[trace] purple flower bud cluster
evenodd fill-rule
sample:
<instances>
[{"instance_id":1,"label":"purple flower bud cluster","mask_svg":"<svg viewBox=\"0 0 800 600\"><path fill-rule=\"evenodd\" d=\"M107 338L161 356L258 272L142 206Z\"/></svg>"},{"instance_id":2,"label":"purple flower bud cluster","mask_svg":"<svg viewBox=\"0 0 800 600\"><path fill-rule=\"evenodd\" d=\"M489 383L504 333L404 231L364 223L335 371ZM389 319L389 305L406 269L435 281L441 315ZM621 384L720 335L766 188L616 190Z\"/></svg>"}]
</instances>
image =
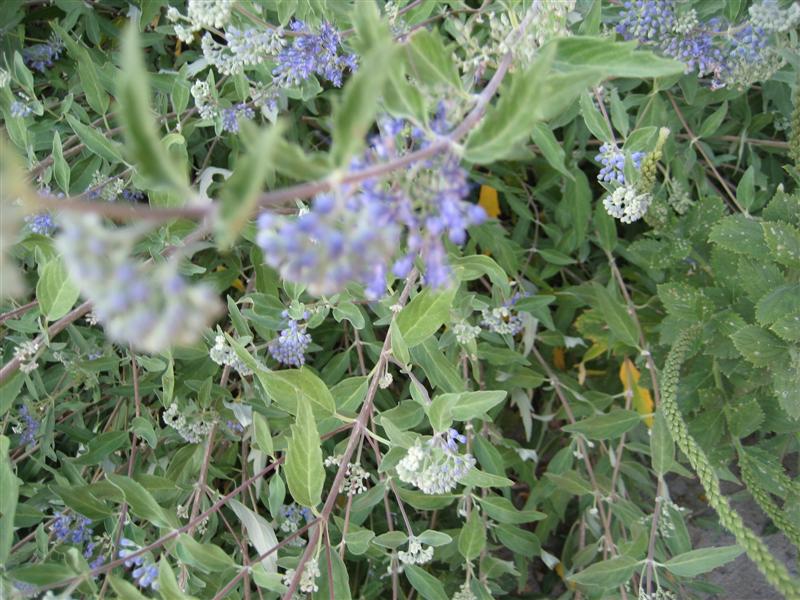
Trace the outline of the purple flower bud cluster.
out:
<instances>
[{"instance_id":1,"label":"purple flower bud cluster","mask_svg":"<svg viewBox=\"0 0 800 600\"><path fill-rule=\"evenodd\" d=\"M64 543L69 543L83 548L83 556L88 559L92 557L97 546L96 542L92 540L93 533L93 529L89 527L91 520L81 515L69 514L56 512L54 521L50 527L51 532L53 533L57 542ZM92 568L95 568L103 563L105 559L102 555L98 555L91 564Z\"/></svg>"},{"instance_id":2,"label":"purple flower bud cluster","mask_svg":"<svg viewBox=\"0 0 800 600\"><path fill-rule=\"evenodd\" d=\"M36 44L23 49L22 55L25 65L38 71L43 73L49 68L53 66L54 62L59 59L64 48L64 44L58 36L53 35L47 43Z\"/></svg>"},{"instance_id":3,"label":"purple flower bud cluster","mask_svg":"<svg viewBox=\"0 0 800 600\"><path fill-rule=\"evenodd\" d=\"M596 161L600 162L603 166L600 171L597 178L601 182L617 183L624 185L625 181L624 170L626 158L626 154L614 144L605 143L600 146L599 152L595 157ZM634 169L639 170L641 166L641 162L645 155L645 152L634 152L630 154Z\"/></svg>"},{"instance_id":4,"label":"purple flower bud cluster","mask_svg":"<svg viewBox=\"0 0 800 600\"><path fill-rule=\"evenodd\" d=\"M122 199L128 202L132 202L133 203L137 202L141 202L145 199L145 195L142 191L128 189L124 189L121 193Z\"/></svg>"},{"instance_id":5,"label":"purple flower bud cluster","mask_svg":"<svg viewBox=\"0 0 800 600\"><path fill-rule=\"evenodd\" d=\"M616 29L626 40L635 39L642 43L654 46L667 55L684 62L687 66L687 72L696 71L700 77L712 75L711 87L718 88L731 84L746 85L780 66L780 62L770 44L770 34L763 28L746 20L734 28L723 19L715 17L703 22L699 21L693 9L680 11L675 0L633 0L626 2Z\"/></svg>"},{"instance_id":6,"label":"purple flower bud cluster","mask_svg":"<svg viewBox=\"0 0 800 600\"><path fill-rule=\"evenodd\" d=\"M25 217L26 222L29 230L33 233L46 236L51 236L56 228L56 224L49 212L43 212L34 215L30 215Z\"/></svg>"},{"instance_id":7,"label":"purple flower bud cluster","mask_svg":"<svg viewBox=\"0 0 800 600\"><path fill-rule=\"evenodd\" d=\"M302 367L305 362L305 358L304 354L308 346L311 342L311 335L307 333L305 324L299 324L297 320L289 319L287 327L280 331L278 337L269 342L268 349L271 356L281 364L298 367ZM288 314L285 310L283 313L284 318L288 318ZM308 314L306 311L304 318L308 319Z\"/></svg>"},{"instance_id":8,"label":"purple flower bud cluster","mask_svg":"<svg viewBox=\"0 0 800 600\"><path fill-rule=\"evenodd\" d=\"M30 412L27 406L23 404L19 407L17 420L19 421L18 432L20 436L19 444L25 446L31 446L35 444L35 438L39 431L41 424Z\"/></svg>"},{"instance_id":9,"label":"purple flower bud cluster","mask_svg":"<svg viewBox=\"0 0 800 600\"><path fill-rule=\"evenodd\" d=\"M243 102L232 107L223 109L221 113L222 119L222 129L227 132L232 133L239 133L239 119L242 118L250 120L255 117L255 113L253 109Z\"/></svg>"},{"instance_id":10,"label":"purple flower bud cluster","mask_svg":"<svg viewBox=\"0 0 800 600\"><path fill-rule=\"evenodd\" d=\"M292 31L306 34L295 37L291 46L285 48L277 55L277 66L273 69L274 83L280 87L288 87L297 86L315 74L330 82L336 87L341 87L345 70L355 71L357 67L357 59L355 55L341 53L341 38L339 32L328 22L321 23L319 33L311 33L303 21L296 20L289 25Z\"/></svg>"},{"instance_id":11,"label":"purple flower bud cluster","mask_svg":"<svg viewBox=\"0 0 800 600\"><path fill-rule=\"evenodd\" d=\"M244 427L239 422L228 419L226 423L227 428L235 435L241 435L244 431Z\"/></svg>"},{"instance_id":12,"label":"purple flower bud cluster","mask_svg":"<svg viewBox=\"0 0 800 600\"><path fill-rule=\"evenodd\" d=\"M386 176L365 179L358 186L343 186L334 192L317 196L313 201L310 210L293 219L263 213L259 218L257 242L263 248L266 262L278 270L285 279L305 283L312 294L323 295L336 293L352 282L363 284L368 298L380 298L385 292L389 273L401 278L409 274L418 256L423 261L425 283L432 287L443 287L451 280L443 237L458 245L465 243L467 227L482 223L487 217L482 207L464 201L470 190L466 172L453 154L445 153ZM415 128L409 137L402 134L408 129L403 121L384 120L381 124L381 134L373 138L364 156L351 162L351 172L356 173L377 164L394 159L430 143L425 133ZM403 244L406 251L398 253Z\"/></svg>"},{"instance_id":13,"label":"purple flower bud cluster","mask_svg":"<svg viewBox=\"0 0 800 600\"><path fill-rule=\"evenodd\" d=\"M457 430L453 428L449 428L444 437L443 442L446 448L451 452L457 452L458 448L458 444L465 444L467 440L465 435L459 434Z\"/></svg>"},{"instance_id":14,"label":"purple flower bud cluster","mask_svg":"<svg viewBox=\"0 0 800 600\"><path fill-rule=\"evenodd\" d=\"M140 546L131 540L126 538L121 538L120 545L124 547L118 553L119 558L125 559L124 564L127 568L135 567L131 574L136 584L143 589L149 587L153 590L159 590L158 575L158 569L157 565L141 554L131 558L126 558L139 550Z\"/></svg>"}]
</instances>

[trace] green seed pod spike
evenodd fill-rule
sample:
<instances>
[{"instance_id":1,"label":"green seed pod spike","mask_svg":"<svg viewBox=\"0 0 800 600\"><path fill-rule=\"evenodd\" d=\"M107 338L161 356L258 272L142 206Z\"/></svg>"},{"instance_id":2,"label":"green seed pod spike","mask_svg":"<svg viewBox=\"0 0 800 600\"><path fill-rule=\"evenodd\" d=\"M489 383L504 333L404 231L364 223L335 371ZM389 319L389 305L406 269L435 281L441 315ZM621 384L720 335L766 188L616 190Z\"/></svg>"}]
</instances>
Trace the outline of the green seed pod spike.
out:
<instances>
[{"instance_id":1,"label":"green seed pod spike","mask_svg":"<svg viewBox=\"0 0 800 600\"><path fill-rule=\"evenodd\" d=\"M690 434L677 404L677 390L681 365L698 331L698 327L692 327L680 334L669 352L663 372L662 389L662 406L667 424L673 438L690 462L706 492L709 504L715 509L719 516L720 523L734 535L736 539L772 586L788 599L800 599L800 586L790 576L785 566L774 558L765 544L754 532L745 525L740 515L732 509L727 499L721 492L718 478L705 453Z\"/></svg>"}]
</instances>

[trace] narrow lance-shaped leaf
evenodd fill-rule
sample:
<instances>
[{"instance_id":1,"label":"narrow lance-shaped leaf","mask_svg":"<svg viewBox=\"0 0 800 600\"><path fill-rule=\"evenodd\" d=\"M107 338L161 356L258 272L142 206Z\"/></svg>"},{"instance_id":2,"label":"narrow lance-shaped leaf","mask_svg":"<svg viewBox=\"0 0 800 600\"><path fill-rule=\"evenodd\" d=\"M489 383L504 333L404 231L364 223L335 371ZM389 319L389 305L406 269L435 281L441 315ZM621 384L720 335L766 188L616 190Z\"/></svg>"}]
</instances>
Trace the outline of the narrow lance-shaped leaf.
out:
<instances>
[{"instance_id":1,"label":"narrow lance-shaped leaf","mask_svg":"<svg viewBox=\"0 0 800 600\"><path fill-rule=\"evenodd\" d=\"M305 402L298 402L296 423L291 427L291 437L288 443L285 468L286 478L290 493L298 504L311 508L319 504L325 479L319 435L311 409Z\"/></svg>"},{"instance_id":2,"label":"narrow lance-shaped leaf","mask_svg":"<svg viewBox=\"0 0 800 600\"><path fill-rule=\"evenodd\" d=\"M149 100L149 80L142 57L140 37L137 29L134 24L130 24L123 35L122 52L122 65L117 94L120 106L120 114L124 129L127 149L141 175L145 177L154 188L169 187L188 194L186 176L171 158L159 141Z\"/></svg>"}]
</instances>

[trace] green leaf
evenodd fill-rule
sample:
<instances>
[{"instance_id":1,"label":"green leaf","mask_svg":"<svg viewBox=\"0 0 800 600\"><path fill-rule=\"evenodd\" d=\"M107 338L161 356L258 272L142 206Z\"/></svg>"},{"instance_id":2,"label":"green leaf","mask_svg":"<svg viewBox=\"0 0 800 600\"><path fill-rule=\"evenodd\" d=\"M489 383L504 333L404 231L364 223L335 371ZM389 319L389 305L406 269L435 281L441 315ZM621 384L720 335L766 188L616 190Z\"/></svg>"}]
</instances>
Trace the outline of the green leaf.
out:
<instances>
[{"instance_id":1,"label":"green leaf","mask_svg":"<svg viewBox=\"0 0 800 600\"><path fill-rule=\"evenodd\" d=\"M410 350L411 358L414 364L420 367L433 385L444 392L461 392L465 387L463 378L454 365L449 361L438 347L436 339L432 337Z\"/></svg>"},{"instance_id":2,"label":"green leaf","mask_svg":"<svg viewBox=\"0 0 800 600\"><path fill-rule=\"evenodd\" d=\"M286 455L285 472L287 484L290 492L297 503L310 508L315 507L320 501L325 478L319 435L310 406L304 402L299 402L297 406L297 416L295 424L291 427L291 434Z\"/></svg>"},{"instance_id":3,"label":"green leaf","mask_svg":"<svg viewBox=\"0 0 800 600\"><path fill-rule=\"evenodd\" d=\"M756 220L741 214L737 214L723 218L712 227L709 237L710 241L725 249L738 254L743 254L758 259L766 259L770 253L769 249L764 239L764 234L761 224Z\"/></svg>"},{"instance_id":4,"label":"green leaf","mask_svg":"<svg viewBox=\"0 0 800 600\"><path fill-rule=\"evenodd\" d=\"M704 548L695 550L681 554L670 559L664 564L665 568L674 574L683 577L693 577L708 572L733 560L743 553L743 549L737 545L720 547Z\"/></svg>"},{"instance_id":5,"label":"green leaf","mask_svg":"<svg viewBox=\"0 0 800 600\"><path fill-rule=\"evenodd\" d=\"M531 558L540 555L541 551L541 543L538 537L533 533L517 526L513 526L508 524L502 524L493 528L494 533L502 544L513 552L519 555Z\"/></svg>"},{"instance_id":6,"label":"green leaf","mask_svg":"<svg viewBox=\"0 0 800 600\"><path fill-rule=\"evenodd\" d=\"M759 300L756 306L756 318L761 325L769 325L781 319L794 314L800 311L800 284L778 286L769 292Z\"/></svg>"},{"instance_id":7,"label":"green leaf","mask_svg":"<svg viewBox=\"0 0 800 600\"><path fill-rule=\"evenodd\" d=\"M57 320L64 316L73 306L81 293L69 276L66 268L61 259L53 259L44 265L40 279L37 284L36 293L42 313L51 321Z\"/></svg>"},{"instance_id":8,"label":"green leaf","mask_svg":"<svg viewBox=\"0 0 800 600\"><path fill-rule=\"evenodd\" d=\"M427 287L418 294L401 310L396 319L399 330L408 347L412 348L425 341L429 338L449 319L450 309L457 290L455 287L445 291L435 291L431 288Z\"/></svg>"},{"instance_id":9,"label":"green leaf","mask_svg":"<svg viewBox=\"0 0 800 600\"><path fill-rule=\"evenodd\" d=\"M473 560L479 556L486 544L486 532L482 520L476 510L472 510L459 535L458 542L459 553L468 561Z\"/></svg>"},{"instance_id":10,"label":"green leaf","mask_svg":"<svg viewBox=\"0 0 800 600\"><path fill-rule=\"evenodd\" d=\"M443 84L460 89L461 84L458 72L451 58L451 54L444 46L440 35L423 28L414 33L411 37L409 42L405 44L408 68L408 73L421 82L433 87Z\"/></svg>"},{"instance_id":11,"label":"green leaf","mask_svg":"<svg viewBox=\"0 0 800 600\"><path fill-rule=\"evenodd\" d=\"M637 348L639 343L636 325L631 316L627 311L623 302L614 296L604 287L596 283L591 286L594 292L597 307L603 315L604 319L612 333L616 338L628 345Z\"/></svg>"},{"instance_id":12,"label":"green leaf","mask_svg":"<svg viewBox=\"0 0 800 600\"><path fill-rule=\"evenodd\" d=\"M565 160L566 156L562 145L555 137L550 127L542 123L536 123L532 129L532 139L548 163L560 173L570 179L574 179L573 175L565 165Z\"/></svg>"},{"instance_id":13,"label":"green leaf","mask_svg":"<svg viewBox=\"0 0 800 600\"><path fill-rule=\"evenodd\" d=\"M109 97L105 90L100 83L98 72L92 57L87 49L72 39L68 31L64 30L57 22L52 22L51 26L58 35L68 50L71 57L77 60L77 71L80 81L81 90L84 94L89 105L94 111L102 115L106 113L109 105Z\"/></svg>"},{"instance_id":14,"label":"green leaf","mask_svg":"<svg viewBox=\"0 0 800 600\"><path fill-rule=\"evenodd\" d=\"M122 47L121 69L118 79L117 97L126 141L126 147L140 175L148 180L148 184L155 189L170 188L189 197L188 186L184 170L175 163L158 138L149 98L149 81L142 57L138 28L131 22L123 34Z\"/></svg>"},{"instance_id":15,"label":"green leaf","mask_svg":"<svg viewBox=\"0 0 800 600\"><path fill-rule=\"evenodd\" d=\"M562 430L572 433L579 433L590 439L601 440L616 438L635 427L641 420L641 415L635 411L623 409L617 409L605 414L592 416L572 424L563 426Z\"/></svg>"},{"instance_id":16,"label":"green leaf","mask_svg":"<svg viewBox=\"0 0 800 600\"><path fill-rule=\"evenodd\" d=\"M100 156L113 164L122 163L122 147L120 143L108 139L94 128L81 123L78 119L68 114L66 118L71 127L82 143L92 152Z\"/></svg>"},{"instance_id":17,"label":"green leaf","mask_svg":"<svg viewBox=\"0 0 800 600\"><path fill-rule=\"evenodd\" d=\"M418 593L420 597L426 600L449 600L449 597L445 591L443 586L437 578L415 565L405 565L404 572L411 585Z\"/></svg>"},{"instance_id":18,"label":"green leaf","mask_svg":"<svg viewBox=\"0 0 800 600\"><path fill-rule=\"evenodd\" d=\"M216 221L216 232L220 247L224 250L229 249L255 210L275 149L275 140L281 136L282 126L275 126L259 130L254 139L237 163L231 175L223 184L219 193L219 217Z\"/></svg>"},{"instance_id":19,"label":"green leaf","mask_svg":"<svg viewBox=\"0 0 800 600\"><path fill-rule=\"evenodd\" d=\"M364 554L368 549L370 543L375 536L374 532L370 530L364 529L365 530L349 531L345 537L345 544L348 552L359 556Z\"/></svg>"},{"instance_id":20,"label":"green leaf","mask_svg":"<svg viewBox=\"0 0 800 600\"><path fill-rule=\"evenodd\" d=\"M788 223L776 222L763 222L762 226L766 243L775 261L788 267L795 268L800 267L800 230Z\"/></svg>"},{"instance_id":21,"label":"green leaf","mask_svg":"<svg viewBox=\"0 0 800 600\"><path fill-rule=\"evenodd\" d=\"M610 127L594 104L591 94L587 92L580 96L580 103L581 115L587 127L595 138L608 143L612 143L613 137Z\"/></svg>"},{"instance_id":22,"label":"green leaf","mask_svg":"<svg viewBox=\"0 0 800 600\"><path fill-rule=\"evenodd\" d=\"M435 547L444 546L452 542L452 538L446 533L428 529L416 537L421 544Z\"/></svg>"},{"instance_id":23,"label":"green leaf","mask_svg":"<svg viewBox=\"0 0 800 600\"><path fill-rule=\"evenodd\" d=\"M334 164L343 167L348 164L352 156L363 145L369 128L373 125L382 89L394 67L395 59L398 55L399 47L392 44L388 29L378 17L376 5L372 3L364 3L357 12L361 20L371 20L372 24L369 28L361 25L360 36L370 35L370 48L362 57L357 71L344 87L342 102L335 107L333 117L333 141L331 153ZM365 14L373 18L368 19Z\"/></svg>"},{"instance_id":24,"label":"green leaf","mask_svg":"<svg viewBox=\"0 0 800 600\"><path fill-rule=\"evenodd\" d=\"M487 496L478 499L486 514L499 523L518 524L536 521L546 518L547 515L541 512L533 510L519 510L514 507L510 500L500 496Z\"/></svg>"},{"instance_id":25,"label":"green leaf","mask_svg":"<svg viewBox=\"0 0 800 600\"><path fill-rule=\"evenodd\" d=\"M545 89L541 82L545 80L554 56L554 47L547 50L542 49L533 64L524 71L513 74L510 78L510 83L501 90L499 99L494 107L489 110L478 126L469 136L466 143L465 158L471 162L487 164L507 157L517 144L528 139L536 123L541 118L537 110L540 105Z\"/></svg>"},{"instance_id":26,"label":"green leaf","mask_svg":"<svg viewBox=\"0 0 800 600\"><path fill-rule=\"evenodd\" d=\"M337 600L351 600L352 596L350 591L349 578L346 566L335 549L324 550L319 559L320 569L320 576L318 580L319 589L315 596L321 598L334 598ZM328 573L329 566L328 557L330 557L330 562L331 574ZM332 588L329 588L331 579L333 583Z\"/></svg>"},{"instance_id":27,"label":"green leaf","mask_svg":"<svg viewBox=\"0 0 800 600\"><path fill-rule=\"evenodd\" d=\"M670 468L674 461L674 443L666 423L663 411L659 408L654 415L650 438L651 462L653 469L657 476L663 476Z\"/></svg>"},{"instance_id":28,"label":"green leaf","mask_svg":"<svg viewBox=\"0 0 800 600\"><path fill-rule=\"evenodd\" d=\"M7 576L11 579L20 581L36 585L47 585L62 582L75 576L78 574L65 564L52 562L45 562L43 563L18 567L10 571Z\"/></svg>"},{"instance_id":29,"label":"green leaf","mask_svg":"<svg viewBox=\"0 0 800 600\"><path fill-rule=\"evenodd\" d=\"M632 576L640 562L631 557L624 555L593 564L580 572L567 578L581 587L600 590L611 590L626 583Z\"/></svg>"},{"instance_id":30,"label":"green leaf","mask_svg":"<svg viewBox=\"0 0 800 600\"><path fill-rule=\"evenodd\" d=\"M335 411L335 403L330 391L322 380L320 380L307 366L300 369L288 369L277 371L266 371L258 367L254 371L259 381L275 404L293 415L298 413L298 404L303 404L311 408L318 418L322 418L332 415Z\"/></svg>"},{"instance_id":31,"label":"green leaf","mask_svg":"<svg viewBox=\"0 0 800 600\"><path fill-rule=\"evenodd\" d=\"M278 540L271 525L261 516L236 500L231 500L228 505L235 513L244 527L249 541L260 556L278 545ZM278 565L278 553L274 552L260 561L266 573L277 573Z\"/></svg>"},{"instance_id":32,"label":"green leaf","mask_svg":"<svg viewBox=\"0 0 800 600\"><path fill-rule=\"evenodd\" d=\"M510 487L514 484L510 479L473 468L459 481L462 485L483 488L490 488L495 487L499 488L506 487Z\"/></svg>"},{"instance_id":33,"label":"green leaf","mask_svg":"<svg viewBox=\"0 0 800 600\"><path fill-rule=\"evenodd\" d=\"M18 501L19 484L13 470L9 456L10 438L0 434L0 564L6 564L14 538L14 519Z\"/></svg>"},{"instance_id":34,"label":"green leaf","mask_svg":"<svg viewBox=\"0 0 800 600\"><path fill-rule=\"evenodd\" d=\"M456 394L445 394L444 396L452 397L448 400L450 408L450 412L454 420L461 421L466 421L483 416L488 411L492 408L503 402L507 394L507 391L480 391L476 392L463 392Z\"/></svg>"},{"instance_id":35,"label":"green leaf","mask_svg":"<svg viewBox=\"0 0 800 600\"><path fill-rule=\"evenodd\" d=\"M113 575L108 578L112 588L117 595L119 600L147 600L147 597L140 593L136 587L122 578Z\"/></svg>"},{"instance_id":36,"label":"green leaf","mask_svg":"<svg viewBox=\"0 0 800 600\"><path fill-rule=\"evenodd\" d=\"M75 459L74 464L84 466L100 464L109 454L124 447L129 445L130 438L127 432L123 431L108 431L110 432L100 433L89 441L87 451L79 457Z\"/></svg>"},{"instance_id":37,"label":"green leaf","mask_svg":"<svg viewBox=\"0 0 800 600\"><path fill-rule=\"evenodd\" d=\"M442 394L434 397L429 405L425 407L425 411L432 428L435 432L440 433L446 431L452 423L451 404L454 400L456 396L455 394Z\"/></svg>"},{"instance_id":38,"label":"green leaf","mask_svg":"<svg viewBox=\"0 0 800 600\"><path fill-rule=\"evenodd\" d=\"M769 331L754 325L748 325L736 332L731 337L736 348L747 360L757 366L769 366L773 363L783 361L787 350L781 340Z\"/></svg>"},{"instance_id":39,"label":"green leaf","mask_svg":"<svg viewBox=\"0 0 800 600\"><path fill-rule=\"evenodd\" d=\"M745 210L749 210L753 207L755 200L755 170L753 165L750 165L740 179L736 191L736 198L739 204L744 207Z\"/></svg>"},{"instance_id":40,"label":"green leaf","mask_svg":"<svg viewBox=\"0 0 800 600\"><path fill-rule=\"evenodd\" d=\"M597 202L595 209L593 221L598 235L598 243L602 249L612 253L617 244L616 220L607 213L601 201Z\"/></svg>"},{"instance_id":41,"label":"green leaf","mask_svg":"<svg viewBox=\"0 0 800 600\"><path fill-rule=\"evenodd\" d=\"M159 562L158 590L163 600L196 600L196 597L184 593L179 586L173 570L165 556L162 556Z\"/></svg>"},{"instance_id":42,"label":"green leaf","mask_svg":"<svg viewBox=\"0 0 800 600\"><path fill-rule=\"evenodd\" d=\"M563 474L549 473L545 473L545 477L553 483L558 488L572 495L579 495L594 494L594 490L589 482L574 471L569 471Z\"/></svg>"},{"instance_id":43,"label":"green leaf","mask_svg":"<svg viewBox=\"0 0 800 600\"><path fill-rule=\"evenodd\" d=\"M391 531L377 536L371 541L377 546L391 549L395 549L407 543L408 539L407 534L401 531Z\"/></svg>"},{"instance_id":44,"label":"green leaf","mask_svg":"<svg viewBox=\"0 0 800 600\"><path fill-rule=\"evenodd\" d=\"M795 342L800 341L800 312L798 312L779 319L769 328L775 333L785 340Z\"/></svg>"},{"instance_id":45,"label":"green leaf","mask_svg":"<svg viewBox=\"0 0 800 600\"><path fill-rule=\"evenodd\" d=\"M92 492L90 486L79 485L71 487L65 486L57 486L53 488L55 492L64 502L68 506L77 512L91 519L103 519L111 515L113 511L109 508L107 504L96 497Z\"/></svg>"},{"instance_id":46,"label":"green leaf","mask_svg":"<svg viewBox=\"0 0 800 600\"><path fill-rule=\"evenodd\" d=\"M333 308L333 314L334 318L338 323L345 319L351 323L355 329L362 330L365 326L365 320L363 314L356 305L349 301L341 301Z\"/></svg>"},{"instance_id":47,"label":"green leaf","mask_svg":"<svg viewBox=\"0 0 800 600\"><path fill-rule=\"evenodd\" d=\"M136 516L150 522L159 527L168 528L177 528L178 524L175 515L167 512L159 505L150 493L142 485L130 478L119 475L110 474L106 477L112 485L121 491L132 513Z\"/></svg>"},{"instance_id":48,"label":"green leaf","mask_svg":"<svg viewBox=\"0 0 800 600\"><path fill-rule=\"evenodd\" d=\"M52 152L53 158L53 171L56 181L63 192L68 195L69 193L70 173L70 169L63 155L63 150L60 136L57 130L53 138Z\"/></svg>"},{"instance_id":49,"label":"green leaf","mask_svg":"<svg viewBox=\"0 0 800 600\"><path fill-rule=\"evenodd\" d=\"M701 138L708 137L716 133L726 116L728 111L728 102L724 101L702 124L698 132L698 136Z\"/></svg>"},{"instance_id":50,"label":"green leaf","mask_svg":"<svg viewBox=\"0 0 800 600\"><path fill-rule=\"evenodd\" d=\"M393 319L390 324L390 340L392 353L396 359L400 361L404 365L408 365L411 361L408 347L400 331L396 321Z\"/></svg>"},{"instance_id":51,"label":"green leaf","mask_svg":"<svg viewBox=\"0 0 800 600\"><path fill-rule=\"evenodd\" d=\"M274 456L274 449L270 430L267 418L260 413L253 411L253 427L254 431L253 440L257 448L269 456Z\"/></svg>"},{"instance_id":52,"label":"green leaf","mask_svg":"<svg viewBox=\"0 0 800 600\"><path fill-rule=\"evenodd\" d=\"M230 555L218 546L207 542L201 543L195 540L190 536L186 534L181 534L178 538L178 554L182 562L199 569L206 573L216 573L237 566Z\"/></svg>"},{"instance_id":53,"label":"green leaf","mask_svg":"<svg viewBox=\"0 0 800 600\"><path fill-rule=\"evenodd\" d=\"M482 255L473 255L461 257L451 257L450 262L451 266L455 269L457 278L461 281L471 281L479 278L484 275L488 276L491 282L504 292L505 297L510 295L510 287L507 275L494 259L488 256Z\"/></svg>"},{"instance_id":54,"label":"green leaf","mask_svg":"<svg viewBox=\"0 0 800 600\"><path fill-rule=\"evenodd\" d=\"M566 70L582 68L594 68L600 77L652 78L683 74L686 65L678 61L659 57L649 51L637 50L639 45L636 41L620 42L608 37L572 36L557 38L547 43L557 45L556 66Z\"/></svg>"}]
</instances>

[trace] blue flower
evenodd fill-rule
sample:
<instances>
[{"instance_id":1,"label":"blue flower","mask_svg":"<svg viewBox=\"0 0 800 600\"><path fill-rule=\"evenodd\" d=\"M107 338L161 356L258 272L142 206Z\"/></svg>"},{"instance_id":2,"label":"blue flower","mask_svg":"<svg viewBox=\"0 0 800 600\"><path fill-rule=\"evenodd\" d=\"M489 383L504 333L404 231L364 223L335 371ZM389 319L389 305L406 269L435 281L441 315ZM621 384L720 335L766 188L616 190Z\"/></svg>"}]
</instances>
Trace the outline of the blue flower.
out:
<instances>
[{"instance_id":1,"label":"blue flower","mask_svg":"<svg viewBox=\"0 0 800 600\"><path fill-rule=\"evenodd\" d=\"M64 47L63 42L54 34L47 43L36 44L23 49L22 55L25 65L43 73L49 68L53 66L54 61L59 59Z\"/></svg>"},{"instance_id":2,"label":"blue flower","mask_svg":"<svg viewBox=\"0 0 800 600\"><path fill-rule=\"evenodd\" d=\"M308 346L311 342L311 336L306 331L306 325L298 325L298 321L290 319L286 328L280 331L279 336L268 343L268 349L272 357L280 363L291 366L300 367L305 363L305 358L304 354Z\"/></svg>"},{"instance_id":3,"label":"blue flower","mask_svg":"<svg viewBox=\"0 0 800 600\"><path fill-rule=\"evenodd\" d=\"M340 54L340 34L329 22L322 23L318 34L312 34L302 21L296 20L290 26L290 30L306 34L295 37L291 46L285 48L277 55L277 66L273 69L274 83L280 87L296 86L315 74L330 82L336 87L342 87L344 70L356 71L357 67L357 57L352 54Z\"/></svg>"},{"instance_id":4,"label":"blue flower","mask_svg":"<svg viewBox=\"0 0 800 600\"><path fill-rule=\"evenodd\" d=\"M604 182L624 184L625 182L624 170L626 154L614 144L604 143L600 148L599 152L594 158L603 165L598 175L598 181ZM638 171L641 166L641 162L644 157L645 153L641 152L632 152L631 158L634 168Z\"/></svg>"},{"instance_id":5,"label":"blue flower","mask_svg":"<svg viewBox=\"0 0 800 600\"><path fill-rule=\"evenodd\" d=\"M40 428L41 424L38 420L31 415L27 406L23 404L18 410L18 418L20 430L20 438L19 442L21 445L28 446L34 445L36 436Z\"/></svg>"}]
</instances>

